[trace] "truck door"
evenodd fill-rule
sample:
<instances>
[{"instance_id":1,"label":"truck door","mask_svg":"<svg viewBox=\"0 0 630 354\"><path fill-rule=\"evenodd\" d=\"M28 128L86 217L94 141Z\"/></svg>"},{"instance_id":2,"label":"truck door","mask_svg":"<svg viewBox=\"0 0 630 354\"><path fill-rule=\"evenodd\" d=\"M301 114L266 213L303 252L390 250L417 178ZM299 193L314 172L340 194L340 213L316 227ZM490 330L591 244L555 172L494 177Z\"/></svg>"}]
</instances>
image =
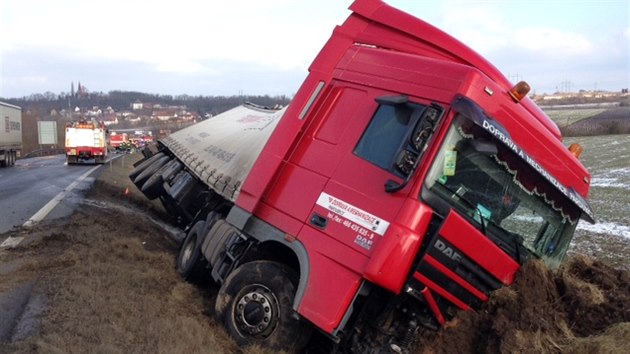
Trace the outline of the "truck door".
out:
<instances>
[{"instance_id":1,"label":"truck door","mask_svg":"<svg viewBox=\"0 0 630 354\"><path fill-rule=\"evenodd\" d=\"M399 211L408 193L407 187L395 192L391 187L401 185L407 177L417 156L411 146L412 136L430 104L411 101L400 94L378 90L346 86L335 88L329 103L320 109L328 112L325 118L319 117L319 122L311 125L307 138L302 141L299 152L293 156L297 165L316 171L328 179L313 204L308 219L308 226L343 244L354 252L369 257Z\"/></svg>"},{"instance_id":2,"label":"truck door","mask_svg":"<svg viewBox=\"0 0 630 354\"><path fill-rule=\"evenodd\" d=\"M313 317L321 319L320 326L332 330L361 285L361 275L370 257L387 231L403 204L409 191L408 187L395 192L386 190L386 184L400 186L406 178L409 165L399 161L413 157L405 155L414 132L428 104L420 102L413 103L396 93L345 84L341 86L333 83L332 88L317 111L292 159L296 169L311 171L322 177L319 191L314 191L304 186L295 200L311 200L310 208L305 224L298 237L308 247L310 270L307 289L301 307L302 312L313 321L317 322Z\"/></svg>"}]
</instances>

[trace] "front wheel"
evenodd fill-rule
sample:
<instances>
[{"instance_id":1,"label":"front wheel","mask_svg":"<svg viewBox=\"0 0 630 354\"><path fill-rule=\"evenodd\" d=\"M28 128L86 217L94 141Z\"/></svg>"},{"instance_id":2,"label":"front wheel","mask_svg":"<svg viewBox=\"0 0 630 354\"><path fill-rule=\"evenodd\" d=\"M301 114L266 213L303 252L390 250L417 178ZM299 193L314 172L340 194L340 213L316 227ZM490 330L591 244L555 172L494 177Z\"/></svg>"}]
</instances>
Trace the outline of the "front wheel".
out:
<instances>
[{"instance_id":1,"label":"front wheel","mask_svg":"<svg viewBox=\"0 0 630 354\"><path fill-rule=\"evenodd\" d=\"M180 248L176 263L179 274L187 281L197 281L201 280L203 274L207 264L207 262L201 253L201 242L203 239L203 232L205 228L205 221L198 221L189 231Z\"/></svg>"},{"instance_id":2,"label":"front wheel","mask_svg":"<svg viewBox=\"0 0 630 354\"><path fill-rule=\"evenodd\" d=\"M300 351L307 343L312 331L311 327L306 323L293 316L292 306L296 289L297 277L294 271L281 263L269 261L257 261L243 264L231 273L224 282L217 296L215 307L216 314L225 326L229 334L236 340L239 345L257 345L274 350L283 350L291 353Z\"/></svg>"}]
</instances>

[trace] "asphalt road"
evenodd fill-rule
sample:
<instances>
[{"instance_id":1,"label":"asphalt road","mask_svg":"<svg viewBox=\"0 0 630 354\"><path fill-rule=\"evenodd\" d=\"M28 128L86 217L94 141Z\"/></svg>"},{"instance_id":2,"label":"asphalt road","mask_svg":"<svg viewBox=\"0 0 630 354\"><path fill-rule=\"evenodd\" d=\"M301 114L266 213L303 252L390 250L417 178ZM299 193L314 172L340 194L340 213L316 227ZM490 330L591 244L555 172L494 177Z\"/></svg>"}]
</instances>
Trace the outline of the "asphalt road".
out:
<instances>
[{"instance_id":1,"label":"asphalt road","mask_svg":"<svg viewBox=\"0 0 630 354\"><path fill-rule=\"evenodd\" d=\"M45 215L45 219L50 219L64 217L71 214L95 179L87 174L80 182L75 181L95 167L95 165L66 165L64 155L56 155L54 156L41 157L18 160L14 166L9 168L0 168L0 234L23 225L35 216L43 208L51 210ZM0 244L7 238L0 235ZM39 217L45 214L40 212ZM39 220L36 216L35 223Z\"/></svg>"},{"instance_id":2,"label":"asphalt road","mask_svg":"<svg viewBox=\"0 0 630 354\"><path fill-rule=\"evenodd\" d=\"M83 200L86 191L90 189L99 172L110 165L66 165L64 155L19 160L13 168L0 168L0 249L13 247L25 238L21 236L8 237L7 231L27 224L35 224L41 221L69 216ZM0 288L0 342L0 353L5 353L2 349L3 343L20 341L36 332L40 322L41 313L45 308L46 299L41 290L37 290L35 280L25 280L14 286ZM25 263L24 259L19 258L9 262L0 262L0 278L13 272Z\"/></svg>"}]
</instances>

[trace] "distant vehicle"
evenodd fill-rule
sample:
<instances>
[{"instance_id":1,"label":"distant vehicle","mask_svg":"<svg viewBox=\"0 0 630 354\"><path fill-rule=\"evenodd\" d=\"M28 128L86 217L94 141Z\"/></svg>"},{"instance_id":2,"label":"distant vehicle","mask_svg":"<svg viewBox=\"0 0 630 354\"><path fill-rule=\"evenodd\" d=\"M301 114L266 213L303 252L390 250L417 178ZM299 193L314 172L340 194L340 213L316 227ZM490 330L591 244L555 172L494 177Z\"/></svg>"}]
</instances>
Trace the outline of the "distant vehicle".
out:
<instances>
[{"instance_id":1,"label":"distant vehicle","mask_svg":"<svg viewBox=\"0 0 630 354\"><path fill-rule=\"evenodd\" d=\"M123 148L129 141L129 138L127 133L121 133L111 132L110 134L109 145L111 149L116 150L120 150L122 145Z\"/></svg>"},{"instance_id":2,"label":"distant vehicle","mask_svg":"<svg viewBox=\"0 0 630 354\"><path fill-rule=\"evenodd\" d=\"M530 87L524 82L513 84L483 57L437 28L376 0L357 0L350 6L351 15L334 33L310 66L310 72L289 106L280 110L245 104L159 139L158 144L129 176L148 199L159 199L169 213L180 220L187 230L177 260L177 269L184 278L211 279L220 286L215 305L216 315L240 345L256 344L275 350L300 351L314 328L327 335L340 353L406 353L420 328L436 329L453 317L457 310L478 309L497 288L513 284L518 269L529 259L541 258L552 267L563 261L579 219L595 222L587 198L591 176L578 159L581 147L565 148L558 128L527 96Z\"/></svg>"},{"instance_id":3,"label":"distant vehicle","mask_svg":"<svg viewBox=\"0 0 630 354\"><path fill-rule=\"evenodd\" d=\"M16 106L6 103L0 102L0 131L0 167L7 166L13 166L18 157L20 157L22 146L22 120L21 107Z\"/></svg>"},{"instance_id":4,"label":"distant vehicle","mask_svg":"<svg viewBox=\"0 0 630 354\"><path fill-rule=\"evenodd\" d=\"M93 120L82 120L66 124L65 139L65 147L67 164L76 164L82 162L104 163L107 158L107 149L108 131L103 122Z\"/></svg>"},{"instance_id":5,"label":"distant vehicle","mask_svg":"<svg viewBox=\"0 0 630 354\"><path fill-rule=\"evenodd\" d=\"M149 131L148 133L143 131L136 131L132 137L131 136L130 140L135 148L142 148L146 146L148 144L154 141L154 139L151 133Z\"/></svg>"}]
</instances>

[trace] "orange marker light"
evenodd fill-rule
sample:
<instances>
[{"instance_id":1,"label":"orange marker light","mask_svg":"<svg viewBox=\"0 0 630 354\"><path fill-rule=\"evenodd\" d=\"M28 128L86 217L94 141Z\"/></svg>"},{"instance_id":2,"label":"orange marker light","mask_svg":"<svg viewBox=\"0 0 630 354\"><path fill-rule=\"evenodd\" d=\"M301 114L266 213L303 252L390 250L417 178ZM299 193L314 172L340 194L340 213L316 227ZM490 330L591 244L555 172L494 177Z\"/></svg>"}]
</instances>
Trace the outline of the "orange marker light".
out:
<instances>
[{"instance_id":1,"label":"orange marker light","mask_svg":"<svg viewBox=\"0 0 630 354\"><path fill-rule=\"evenodd\" d=\"M582 153L584 150L584 149L581 145L577 143L574 143L570 145L568 149L572 154L574 156L577 158L579 158Z\"/></svg>"},{"instance_id":2,"label":"orange marker light","mask_svg":"<svg viewBox=\"0 0 630 354\"><path fill-rule=\"evenodd\" d=\"M515 102L519 102L524 98L525 98L531 89L530 85L524 81L521 81L518 83L508 91L509 95L513 98Z\"/></svg>"}]
</instances>

